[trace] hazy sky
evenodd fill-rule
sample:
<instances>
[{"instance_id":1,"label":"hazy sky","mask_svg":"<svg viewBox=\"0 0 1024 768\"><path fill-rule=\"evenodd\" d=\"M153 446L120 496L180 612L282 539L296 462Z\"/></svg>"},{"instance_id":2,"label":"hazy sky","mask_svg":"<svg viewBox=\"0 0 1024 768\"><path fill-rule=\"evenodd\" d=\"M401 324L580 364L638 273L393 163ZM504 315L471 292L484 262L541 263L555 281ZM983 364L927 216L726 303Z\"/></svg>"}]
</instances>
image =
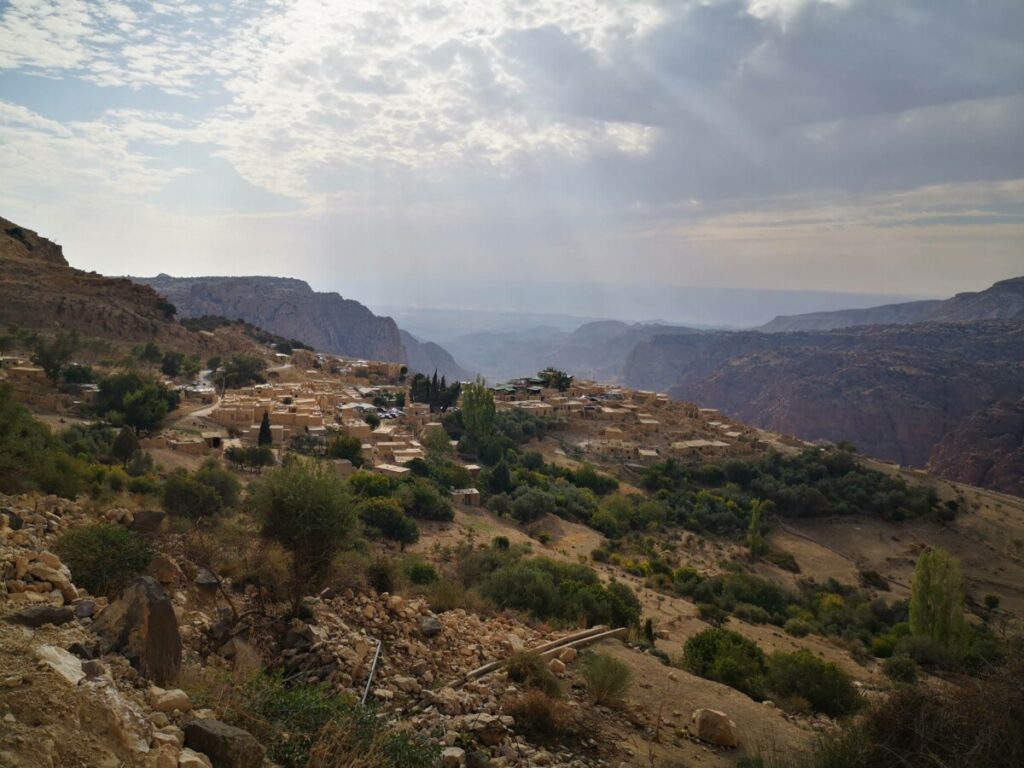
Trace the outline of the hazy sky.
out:
<instances>
[{"instance_id":1,"label":"hazy sky","mask_svg":"<svg viewBox=\"0 0 1024 768\"><path fill-rule=\"evenodd\" d=\"M294 276L371 302L416 303L417 287L459 280L448 305L473 304L473 280L519 285L543 282L670 286L700 285L944 295L1024 272L1024 2L1017 0L243 0L147 3L100 0L11 0L0 3L0 214L61 242L74 265L113 274L270 274Z\"/></svg>"}]
</instances>

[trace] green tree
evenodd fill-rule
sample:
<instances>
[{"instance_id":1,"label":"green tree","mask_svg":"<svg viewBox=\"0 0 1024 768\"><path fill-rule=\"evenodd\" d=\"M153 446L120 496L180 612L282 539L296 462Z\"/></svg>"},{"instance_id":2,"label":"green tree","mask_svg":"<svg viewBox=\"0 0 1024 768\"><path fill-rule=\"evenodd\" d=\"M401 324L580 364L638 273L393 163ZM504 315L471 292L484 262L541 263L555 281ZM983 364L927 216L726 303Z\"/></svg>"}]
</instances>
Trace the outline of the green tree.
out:
<instances>
[{"instance_id":1,"label":"green tree","mask_svg":"<svg viewBox=\"0 0 1024 768\"><path fill-rule=\"evenodd\" d=\"M163 354L161 365L161 372L165 375L172 379L177 378L181 371L185 358L184 353L176 351L169 351Z\"/></svg>"},{"instance_id":2,"label":"green tree","mask_svg":"<svg viewBox=\"0 0 1024 768\"><path fill-rule=\"evenodd\" d=\"M161 363L163 358L163 354L158 346L155 342L149 341L144 346L135 348L134 353L137 358L145 362L154 363Z\"/></svg>"},{"instance_id":3,"label":"green tree","mask_svg":"<svg viewBox=\"0 0 1024 768\"><path fill-rule=\"evenodd\" d=\"M257 443L260 446L267 446L271 445L273 441L268 411L264 411L259 428Z\"/></svg>"},{"instance_id":4,"label":"green tree","mask_svg":"<svg viewBox=\"0 0 1024 768\"><path fill-rule=\"evenodd\" d=\"M334 557L346 540L355 535L358 524L354 505L345 482L329 467L312 461L297 459L267 474L252 491L252 506L262 520L262 534L281 545L291 552L291 587L293 613L297 615L304 595L319 587Z\"/></svg>"},{"instance_id":5,"label":"green tree","mask_svg":"<svg viewBox=\"0 0 1024 768\"><path fill-rule=\"evenodd\" d=\"M359 438L351 436L340 435L333 441L328 450L328 455L333 458L350 460L354 467L361 467L364 462L362 454L362 442Z\"/></svg>"},{"instance_id":6,"label":"green tree","mask_svg":"<svg viewBox=\"0 0 1024 768\"><path fill-rule=\"evenodd\" d=\"M964 616L964 592L961 562L947 551L939 548L929 548L920 555L915 566L910 603L910 624L912 633L916 636L927 638L952 660L959 660L964 654L969 638L967 625Z\"/></svg>"},{"instance_id":7,"label":"green tree","mask_svg":"<svg viewBox=\"0 0 1024 768\"><path fill-rule=\"evenodd\" d=\"M107 523L100 523L75 528L64 533L55 541L54 549L71 571L76 584L86 589L93 595L114 595L132 579L146 568L152 559L153 552L149 545L134 533L119 525Z\"/></svg>"},{"instance_id":8,"label":"green tree","mask_svg":"<svg viewBox=\"0 0 1024 768\"><path fill-rule=\"evenodd\" d=\"M111 447L111 453L113 457L121 462L123 467L127 467L128 463L132 458L140 449L140 444L134 431L126 425L120 431L114 440Z\"/></svg>"},{"instance_id":9,"label":"green tree","mask_svg":"<svg viewBox=\"0 0 1024 768\"><path fill-rule=\"evenodd\" d=\"M138 432L150 432L159 429L167 413L178 406L178 394L168 389L163 384L144 377L134 372L129 372L106 377L100 382L96 408L98 413L116 424L127 424Z\"/></svg>"},{"instance_id":10,"label":"green tree","mask_svg":"<svg viewBox=\"0 0 1024 768\"><path fill-rule=\"evenodd\" d=\"M255 355L238 353L233 355L226 361L222 375L224 386L228 388L238 388L265 382L264 371L267 365L263 359Z\"/></svg>"},{"instance_id":11,"label":"green tree","mask_svg":"<svg viewBox=\"0 0 1024 768\"><path fill-rule=\"evenodd\" d=\"M538 373L538 378L542 379L546 387L558 389L561 393L565 391L571 386L574 377L553 367L549 367Z\"/></svg>"},{"instance_id":12,"label":"green tree","mask_svg":"<svg viewBox=\"0 0 1024 768\"><path fill-rule=\"evenodd\" d=\"M216 489L191 477L183 470L169 476L164 483L162 491L162 502L165 510L170 514L195 520L212 516L220 512L223 506L222 498Z\"/></svg>"},{"instance_id":13,"label":"green tree","mask_svg":"<svg viewBox=\"0 0 1024 768\"><path fill-rule=\"evenodd\" d=\"M467 433L474 445L478 446L487 438L491 436L494 430L496 409L493 396L482 379L478 378L475 382L469 384L463 389L461 404L463 421Z\"/></svg>"},{"instance_id":14,"label":"green tree","mask_svg":"<svg viewBox=\"0 0 1024 768\"><path fill-rule=\"evenodd\" d=\"M449 436L443 428L432 428L426 432L421 439L421 443L426 453L428 460L438 463L442 463L452 460L455 454L451 444Z\"/></svg>"},{"instance_id":15,"label":"green tree","mask_svg":"<svg viewBox=\"0 0 1024 768\"><path fill-rule=\"evenodd\" d=\"M50 341L39 337L35 343L35 348L31 360L44 370L48 378L55 383L59 380L61 372L79 346L79 337L77 331L66 332L61 330Z\"/></svg>"},{"instance_id":16,"label":"green tree","mask_svg":"<svg viewBox=\"0 0 1024 768\"><path fill-rule=\"evenodd\" d=\"M509 468L507 462L503 459L496 464L490 472L488 479L488 488L491 493L510 493L514 488Z\"/></svg>"},{"instance_id":17,"label":"green tree","mask_svg":"<svg viewBox=\"0 0 1024 768\"><path fill-rule=\"evenodd\" d=\"M755 499L751 504L751 514L747 539L750 559L755 560L766 552L767 546L762 534L762 513L764 504L761 500Z\"/></svg>"}]
</instances>

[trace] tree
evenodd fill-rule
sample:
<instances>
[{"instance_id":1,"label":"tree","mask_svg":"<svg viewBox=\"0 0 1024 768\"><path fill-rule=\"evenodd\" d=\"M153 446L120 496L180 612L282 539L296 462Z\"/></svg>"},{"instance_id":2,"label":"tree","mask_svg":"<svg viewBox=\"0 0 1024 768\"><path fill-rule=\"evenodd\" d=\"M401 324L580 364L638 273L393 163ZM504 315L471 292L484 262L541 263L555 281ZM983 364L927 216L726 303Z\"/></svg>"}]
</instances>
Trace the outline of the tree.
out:
<instances>
[{"instance_id":1,"label":"tree","mask_svg":"<svg viewBox=\"0 0 1024 768\"><path fill-rule=\"evenodd\" d=\"M488 479L488 488L491 493L510 493L514 488L509 468L506 461L502 459L491 470Z\"/></svg>"},{"instance_id":2,"label":"tree","mask_svg":"<svg viewBox=\"0 0 1024 768\"><path fill-rule=\"evenodd\" d=\"M266 367L265 361L258 356L240 353L232 355L224 365L222 377L225 388L239 388L253 384L265 383L263 372Z\"/></svg>"},{"instance_id":3,"label":"tree","mask_svg":"<svg viewBox=\"0 0 1024 768\"><path fill-rule=\"evenodd\" d=\"M968 640L968 629L964 616L964 592L961 562L947 551L939 548L929 548L920 555L915 566L910 604L910 624L912 633L916 636L928 638L953 661L963 657Z\"/></svg>"},{"instance_id":4,"label":"tree","mask_svg":"<svg viewBox=\"0 0 1024 768\"><path fill-rule=\"evenodd\" d=\"M442 463L454 459L454 452L449 437L443 428L432 428L422 436L421 441L427 457L430 461Z\"/></svg>"},{"instance_id":5,"label":"tree","mask_svg":"<svg viewBox=\"0 0 1024 768\"><path fill-rule=\"evenodd\" d=\"M494 430L496 409L493 397L482 379L478 378L475 382L468 384L462 392L462 410L463 420L467 433L474 445L479 446L481 442L492 434Z\"/></svg>"},{"instance_id":6,"label":"tree","mask_svg":"<svg viewBox=\"0 0 1024 768\"><path fill-rule=\"evenodd\" d=\"M259 429L257 443L260 446L268 446L272 444L273 440L268 412L264 410Z\"/></svg>"},{"instance_id":7,"label":"tree","mask_svg":"<svg viewBox=\"0 0 1024 768\"><path fill-rule=\"evenodd\" d=\"M146 343L143 347L138 347L133 350L136 357L145 362L156 363L162 363L163 355L158 345L151 341Z\"/></svg>"},{"instance_id":8,"label":"tree","mask_svg":"<svg viewBox=\"0 0 1024 768\"><path fill-rule=\"evenodd\" d=\"M359 438L351 436L341 435L334 440L328 450L328 455L333 458L349 460L356 468L362 466L364 460L362 454L362 442Z\"/></svg>"},{"instance_id":9,"label":"tree","mask_svg":"<svg viewBox=\"0 0 1024 768\"><path fill-rule=\"evenodd\" d=\"M751 515L748 532L749 557L754 560L761 556L766 551L767 547L762 534L762 511L765 503L756 498L751 505Z\"/></svg>"},{"instance_id":10,"label":"tree","mask_svg":"<svg viewBox=\"0 0 1024 768\"><path fill-rule=\"evenodd\" d=\"M162 504L169 514L196 520L214 515L220 512L223 506L222 498L216 489L191 477L184 470L171 474L164 483L162 494Z\"/></svg>"},{"instance_id":11,"label":"tree","mask_svg":"<svg viewBox=\"0 0 1024 768\"><path fill-rule=\"evenodd\" d=\"M546 387L558 389L558 391L563 392L567 390L571 385L574 377L553 367L549 367L538 373L538 378L543 380Z\"/></svg>"},{"instance_id":12,"label":"tree","mask_svg":"<svg viewBox=\"0 0 1024 768\"><path fill-rule=\"evenodd\" d=\"M262 535L280 544L291 553L291 588L293 613L298 615L303 596L320 585L330 566L331 561L346 540L356 533L358 525L354 506L345 482L329 467L310 460L296 459L269 473L253 490L252 499L253 507L262 521Z\"/></svg>"},{"instance_id":13,"label":"tree","mask_svg":"<svg viewBox=\"0 0 1024 768\"><path fill-rule=\"evenodd\" d=\"M166 388L163 384L144 377L133 372L108 376L100 382L96 408L98 413L118 425L125 424L132 427L137 432L150 432L159 429L168 412L177 407L179 394Z\"/></svg>"},{"instance_id":14,"label":"tree","mask_svg":"<svg viewBox=\"0 0 1024 768\"><path fill-rule=\"evenodd\" d=\"M163 356L161 366L161 372L168 377L172 379L177 378L181 371L185 358L184 353L175 351L167 351Z\"/></svg>"},{"instance_id":15,"label":"tree","mask_svg":"<svg viewBox=\"0 0 1024 768\"><path fill-rule=\"evenodd\" d=\"M127 467L128 463L132 458L140 449L140 444L134 431L126 425L120 431L114 440L111 447L111 452L114 458L121 461L123 467Z\"/></svg>"},{"instance_id":16,"label":"tree","mask_svg":"<svg viewBox=\"0 0 1024 768\"><path fill-rule=\"evenodd\" d=\"M381 420L378 414L371 411L364 414L364 420L369 426L370 424L371 429L375 429L379 427L381 423Z\"/></svg>"},{"instance_id":17,"label":"tree","mask_svg":"<svg viewBox=\"0 0 1024 768\"><path fill-rule=\"evenodd\" d=\"M31 359L34 363L43 369L49 379L55 383L59 380L61 372L79 346L79 337L77 331L68 332L59 331L53 339L49 340L38 338L35 343L35 349Z\"/></svg>"}]
</instances>

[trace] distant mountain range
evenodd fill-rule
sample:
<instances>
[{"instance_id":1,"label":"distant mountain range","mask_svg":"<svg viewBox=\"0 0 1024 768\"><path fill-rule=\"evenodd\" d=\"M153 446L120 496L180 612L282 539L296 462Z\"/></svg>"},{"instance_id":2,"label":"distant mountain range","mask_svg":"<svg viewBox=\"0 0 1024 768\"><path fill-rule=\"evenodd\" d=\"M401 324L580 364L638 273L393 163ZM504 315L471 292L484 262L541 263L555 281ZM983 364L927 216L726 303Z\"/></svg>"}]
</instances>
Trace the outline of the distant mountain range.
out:
<instances>
[{"instance_id":1,"label":"distant mountain range","mask_svg":"<svg viewBox=\"0 0 1024 768\"><path fill-rule=\"evenodd\" d=\"M853 309L778 317L757 329L769 333L791 331L816 331L867 325L903 324L926 322L970 322L986 319L1024 320L1024 276L998 282L985 291L958 294L948 300L929 300L885 305L863 309Z\"/></svg>"},{"instance_id":2,"label":"distant mountain range","mask_svg":"<svg viewBox=\"0 0 1024 768\"><path fill-rule=\"evenodd\" d=\"M451 379L465 379L470 376L441 346L420 340L400 330L392 318L378 316L360 303L333 293L316 292L305 281L289 278L256 276L238 277L199 277L177 278L162 274L155 277L137 277L132 279L151 287L166 297L177 309L180 316L189 318L210 315L243 320L273 333L302 341L321 351L359 358L394 361L408 364L411 370L431 373L435 370Z\"/></svg>"}]
</instances>

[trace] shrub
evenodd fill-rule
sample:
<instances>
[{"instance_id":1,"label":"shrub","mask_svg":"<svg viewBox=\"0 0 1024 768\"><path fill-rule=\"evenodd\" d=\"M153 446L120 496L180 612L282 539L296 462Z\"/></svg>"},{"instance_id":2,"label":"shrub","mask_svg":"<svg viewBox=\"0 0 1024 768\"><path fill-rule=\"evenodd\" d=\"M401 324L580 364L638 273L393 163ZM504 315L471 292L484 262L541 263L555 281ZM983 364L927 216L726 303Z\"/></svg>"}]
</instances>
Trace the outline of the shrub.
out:
<instances>
[{"instance_id":1,"label":"shrub","mask_svg":"<svg viewBox=\"0 0 1024 768\"><path fill-rule=\"evenodd\" d=\"M762 624L769 623L771 619L771 615L764 609L759 606L752 605L747 603L739 603L733 610L733 615L739 619L754 624Z\"/></svg>"},{"instance_id":2,"label":"shrub","mask_svg":"<svg viewBox=\"0 0 1024 768\"><path fill-rule=\"evenodd\" d=\"M918 665L911 657L899 655L901 656L894 656L885 660L882 665L882 671L890 680L900 683L914 683L918 678Z\"/></svg>"},{"instance_id":3,"label":"shrub","mask_svg":"<svg viewBox=\"0 0 1024 768\"><path fill-rule=\"evenodd\" d=\"M450 521L454 519L454 510L447 498L442 496L432 482L422 478L416 478L403 485L399 493L399 498L407 514L412 517L424 520L435 521Z\"/></svg>"},{"instance_id":4,"label":"shrub","mask_svg":"<svg viewBox=\"0 0 1024 768\"><path fill-rule=\"evenodd\" d=\"M810 625L804 620L797 618L794 618L787 620L783 628L786 633L796 637L804 637L810 634Z\"/></svg>"},{"instance_id":5,"label":"shrub","mask_svg":"<svg viewBox=\"0 0 1024 768\"><path fill-rule=\"evenodd\" d=\"M581 672L590 693L595 703L604 705L608 705L620 701L628 689L630 680L630 672L628 667L622 662L607 654L586 653L580 663Z\"/></svg>"},{"instance_id":6,"label":"shrub","mask_svg":"<svg viewBox=\"0 0 1024 768\"><path fill-rule=\"evenodd\" d=\"M360 504L358 510L360 518L366 526L376 529L380 534L386 538L400 543L403 549L406 544L417 542L419 538L419 532L414 520L407 516L403 510L402 505L394 498L375 497L367 500Z\"/></svg>"},{"instance_id":7,"label":"shrub","mask_svg":"<svg viewBox=\"0 0 1024 768\"><path fill-rule=\"evenodd\" d=\"M573 721L569 708L561 701L548 695L539 690L531 690L512 699L504 705L504 710L515 719L516 730L532 740L542 742L569 734L573 729Z\"/></svg>"},{"instance_id":8,"label":"shrub","mask_svg":"<svg viewBox=\"0 0 1024 768\"><path fill-rule=\"evenodd\" d=\"M431 584L438 581L439 577L437 571L431 564L420 561L411 561L406 568L406 574L412 584L417 585L424 585Z\"/></svg>"},{"instance_id":9,"label":"shrub","mask_svg":"<svg viewBox=\"0 0 1024 768\"><path fill-rule=\"evenodd\" d=\"M717 605L712 603L699 603L697 606L699 618L715 627L720 627L725 624L728 618L728 613Z\"/></svg>"},{"instance_id":10,"label":"shrub","mask_svg":"<svg viewBox=\"0 0 1024 768\"><path fill-rule=\"evenodd\" d=\"M523 686L528 689L539 691L549 697L560 697L562 693L561 686L557 678L550 669L546 661L537 654L529 652L519 652L509 658L505 665L506 672L510 680Z\"/></svg>"},{"instance_id":11,"label":"shrub","mask_svg":"<svg viewBox=\"0 0 1024 768\"><path fill-rule=\"evenodd\" d=\"M373 560L367 567L366 575L369 585L379 593L390 593L394 591L397 581L397 576L395 567L393 561L387 558L379 557Z\"/></svg>"},{"instance_id":12,"label":"shrub","mask_svg":"<svg viewBox=\"0 0 1024 768\"><path fill-rule=\"evenodd\" d=\"M223 504L220 494L212 487L188 476L186 472L180 471L168 477L163 485L162 502L165 509L169 514L196 520L215 515L221 511Z\"/></svg>"},{"instance_id":13,"label":"shrub","mask_svg":"<svg viewBox=\"0 0 1024 768\"><path fill-rule=\"evenodd\" d=\"M223 507L232 507L236 505L239 499L241 486L237 479L214 459L209 459L193 475L193 479L213 489L219 496Z\"/></svg>"},{"instance_id":14,"label":"shrub","mask_svg":"<svg viewBox=\"0 0 1024 768\"><path fill-rule=\"evenodd\" d=\"M783 698L797 696L806 700L814 711L837 717L853 713L863 705L863 700L854 686L851 677L835 664L821 660L808 651L802 650L792 653L775 653L767 661L767 683L773 693Z\"/></svg>"},{"instance_id":15,"label":"shrub","mask_svg":"<svg viewBox=\"0 0 1024 768\"><path fill-rule=\"evenodd\" d=\"M128 490L132 493L142 495L154 495L160 492L160 485L155 481L148 477L142 476L140 477L132 477L128 482Z\"/></svg>"},{"instance_id":16,"label":"shrub","mask_svg":"<svg viewBox=\"0 0 1024 768\"><path fill-rule=\"evenodd\" d=\"M73 529L61 535L55 543L55 550L71 571L75 583L95 595L112 595L118 592L133 578L139 574L148 566L153 554L149 545L127 529L115 524L100 523L94 525Z\"/></svg>"},{"instance_id":17,"label":"shrub","mask_svg":"<svg viewBox=\"0 0 1024 768\"><path fill-rule=\"evenodd\" d=\"M755 698L762 697L764 688L765 656L757 644L737 633L726 629L707 629L690 637L684 646L682 667L696 675L726 684Z\"/></svg>"}]
</instances>

